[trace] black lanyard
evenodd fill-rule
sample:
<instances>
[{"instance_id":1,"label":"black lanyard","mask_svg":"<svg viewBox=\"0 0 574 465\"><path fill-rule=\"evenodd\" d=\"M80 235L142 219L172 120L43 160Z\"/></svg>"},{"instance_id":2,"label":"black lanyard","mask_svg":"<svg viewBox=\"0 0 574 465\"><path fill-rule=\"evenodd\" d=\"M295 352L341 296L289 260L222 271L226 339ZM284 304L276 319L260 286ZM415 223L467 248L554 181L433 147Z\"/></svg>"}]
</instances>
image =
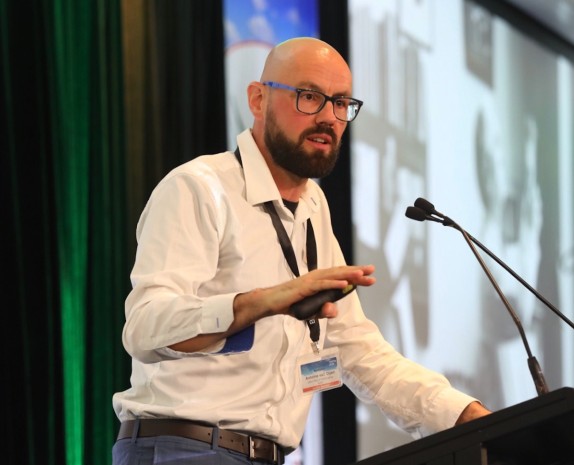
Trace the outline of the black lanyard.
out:
<instances>
[{"instance_id":1,"label":"black lanyard","mask_svg":"<svg viewBox=\"0 0 574 465\"><path fill-rule=\"evenodd\" d=\"M292 272L296 277L300 276L294 249L283 224L272 201L268 201L263 204L264 210L268 213L271 218L280 245L284 256ZM307 222L306 251L308 270L311 271L317 268L317 250L316 241L312 224L310 218ZM314 317L306 321L310 331L310 336L313 343L317 344L320 336L320 327L318 322ZM242 164L239 148L236 148L235 154L240 164Z\"/></svg>"},{"instance_id":2,"label":"black lanyard","mask_svg":"<svg viewBox=\"0 0 574 465\"><path fill-rule=\"evenodd\" d=\"M300 276L296 259L292 244L274 206L272 201L266 201L263 206L264 209L270 216L285 258L291 270L296 277ZM306 244L308 269L311 271L317 268L317 253L316 242L313 227L309 218L307 221L307 233Z\"/></svg>"}]
</instances>

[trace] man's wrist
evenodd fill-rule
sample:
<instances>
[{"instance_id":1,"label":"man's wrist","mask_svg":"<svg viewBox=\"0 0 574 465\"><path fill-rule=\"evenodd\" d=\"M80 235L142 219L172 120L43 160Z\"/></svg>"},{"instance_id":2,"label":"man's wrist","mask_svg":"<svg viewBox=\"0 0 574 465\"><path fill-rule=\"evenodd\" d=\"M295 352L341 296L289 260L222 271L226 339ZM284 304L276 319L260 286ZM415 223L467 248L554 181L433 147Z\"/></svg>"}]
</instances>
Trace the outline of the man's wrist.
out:
<instances>
[{"instance_id":1,"label":"man's wrist","mask_svg":"<svg viewBox=\"0 0 574 465\"><path fill-rule=\"evenodd\" d=\"M477 401L473 401L463 410L456 422L455 425L457 425L465 423L492 413L492 412L485 408L481 403Z\"/></svg>"}]
</instances>

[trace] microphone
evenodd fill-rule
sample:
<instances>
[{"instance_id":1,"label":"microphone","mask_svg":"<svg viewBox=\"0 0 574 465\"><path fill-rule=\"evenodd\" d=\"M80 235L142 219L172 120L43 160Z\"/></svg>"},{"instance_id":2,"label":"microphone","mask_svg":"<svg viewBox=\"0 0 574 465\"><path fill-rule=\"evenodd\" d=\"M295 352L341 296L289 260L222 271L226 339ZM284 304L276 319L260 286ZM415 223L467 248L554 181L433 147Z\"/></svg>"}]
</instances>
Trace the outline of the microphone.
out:
<instances>
[{"instance_id":1,"label":"microphone","mask_svg":"<svg viewBox=\"0 0 574 465\"><path fill-rule=\"evenodd\" d=\"M405 215L409 218L417 221L421 221L421 222L426 220L428 215L421 209L414 206L408 206L405 212Z\"/></svg>"},{"instance_id":2,"label":"microphone","mask_svg":"<svg viewBox=\"0 0 574 465\"><path fill-rule=\"evenodd\" d=\"M427 200L419 197L416 200L414 204L416 208L423 210L426 214L432 218L435 218L431 215L435 215L442 219L442 220L437 221L440 222L445 226L454 226L455 222L448 217L439 212L435 210L435 208L433 204Z\"/></svg>"},{"instance_id":3,"label":"microphone","mask_svg":"<svg viewBox=\"0 0 574 465\"><path fill-rule=\"evenodd\" d=\"M492 274L474 245L468 233L454 221L436 210L433 204L422 198L418 198L415 202L415 207L409 207L405 213L407 217L420 221L429 220L442 223L445 226L450 226L460 231L496 291L517 327L524 346L528 356L528 366L538 395L542 395L549 392L542 370L536 358L532 353L521 322L518 316L497 283Z\"/></svg>"},{"instance_id":4,"label":"microphone","mask_svg":"<svg viewBox=\"0 0 574 465\"><path fill-rule=\"evenodd\" d=\"M409 206L406 210L405 215L409 218L418 221L423 221L428 220L437 222L442 223L442 220L434 217L428 214L422 209L415 206Z\"/></svg>"},{"instance_id":5,"label":"microphone","mask_svg":"<svg viewBox=\"0 0 574 465\"><path fill-rule=\"evenodd\" d=\"M477 245L532 293L535 297L573 329L574 329L574 323L556 307L528 283L510 267L496 255L477 239L467 232L466 232L471 241ZM441 213L436 211L433 204L422 198L417 198L413 207L407 207L405 214L408 218L418 221L422 221L429 220L441 223L445 226L450 226L457 228L452 220ZM432 215L438 216L438 218Z\"/></svg>"}]
</instances>

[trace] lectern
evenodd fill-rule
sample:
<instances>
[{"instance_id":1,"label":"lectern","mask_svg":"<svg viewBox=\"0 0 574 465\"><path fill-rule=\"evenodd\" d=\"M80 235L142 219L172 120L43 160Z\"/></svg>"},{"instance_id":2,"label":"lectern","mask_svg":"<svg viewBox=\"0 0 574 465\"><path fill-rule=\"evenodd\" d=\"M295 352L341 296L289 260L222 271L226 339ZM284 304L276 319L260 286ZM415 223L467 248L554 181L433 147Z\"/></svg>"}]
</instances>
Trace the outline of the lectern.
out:
<instances>
[{"instance_id":1,"label":"lectern","mask_svg":"<svg viewBox=\"0 0 574 465\"><path fill-rule=\"evenodd\" d=\"M363 460L354 465L574 465L574 388L565 387L513 406L500 410L480 419L443 431Z\"/></svg>"}]
</instances>

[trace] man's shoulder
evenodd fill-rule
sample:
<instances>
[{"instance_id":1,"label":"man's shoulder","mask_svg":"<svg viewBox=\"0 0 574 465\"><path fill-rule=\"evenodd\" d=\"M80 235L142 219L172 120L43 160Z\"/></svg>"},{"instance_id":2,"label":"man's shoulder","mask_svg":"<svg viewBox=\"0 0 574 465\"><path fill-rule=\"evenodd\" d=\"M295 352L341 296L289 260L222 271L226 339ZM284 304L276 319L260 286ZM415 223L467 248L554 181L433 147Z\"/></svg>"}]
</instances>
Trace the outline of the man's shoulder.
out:
<instances>
[{"instance_id":1,"label":"man's shoulder","mask_svg":"<svg viewBox=\"0 0 574 465\"><path fill-rule=\"evenodd\" d=\"M225 185L233 185L238 175L239 166L232 152L222 152L215 154L201 155L174 168L165 175L157 185L153 192L164 192L171 189L197 191L211 191L215 189L221 190Z\"/></svg>"},{"instance_id":2,"label":"man's shoulder","mask_svg":"<svg viewBox=\"0 0 574 465\"><path fill-rule=\"evenodd\" d=\"M239 166L232 151L219 152L221 153L200 155L172 169L166 176L166 178L181 175L198 176L202 176L208 173L215 173L213 174L231 169L235 169Z\"/></svg>"}]
</instances>

